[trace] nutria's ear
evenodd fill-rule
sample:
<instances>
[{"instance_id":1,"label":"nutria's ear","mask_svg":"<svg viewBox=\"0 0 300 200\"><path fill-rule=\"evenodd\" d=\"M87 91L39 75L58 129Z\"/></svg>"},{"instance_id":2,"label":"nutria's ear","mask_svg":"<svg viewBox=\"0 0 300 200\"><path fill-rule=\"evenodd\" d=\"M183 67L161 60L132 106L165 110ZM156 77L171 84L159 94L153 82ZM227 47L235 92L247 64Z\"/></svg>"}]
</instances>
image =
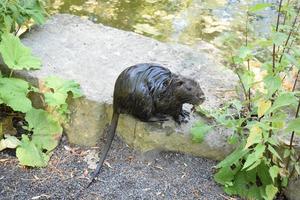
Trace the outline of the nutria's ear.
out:
<instances>
[{"instance_id":1,"label":"nutria's ear","mask_svg":"<svg viewBox=\"0 0 300 200\"><path fill-rule=\"evenodd\" d=\"M167 87L171 84L172 81L170 80L165 81L163 84L166 88Z\"/></svg>"}]
</instances>

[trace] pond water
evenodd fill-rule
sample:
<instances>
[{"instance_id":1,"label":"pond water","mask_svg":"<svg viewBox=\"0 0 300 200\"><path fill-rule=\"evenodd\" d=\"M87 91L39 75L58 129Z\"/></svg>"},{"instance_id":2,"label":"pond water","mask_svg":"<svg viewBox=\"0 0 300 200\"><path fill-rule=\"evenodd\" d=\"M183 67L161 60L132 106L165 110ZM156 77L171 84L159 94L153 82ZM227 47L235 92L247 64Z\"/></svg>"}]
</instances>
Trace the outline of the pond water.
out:
<instances>
[{"instance_id":1,"label":"pond water","mask_svg":"<svg viewBox=\"0 0 300 200\"><path fill-rule=\"evenodd\" d=\"M166 42L173 42L187 44L194 44L202 40L218 45L218 40L223 34L232 30L238 31L242 31L244 27L246 16L244 11L247 4L245 0L154 0L49 0L50 2L48 10L50 14L58 13L68 13L78 15L83 18L87 18L95 22L110 26L124 30L136 32ZM270 20L270 11L265 16L258 21L257 24L263 32L268 31L263 29ZM251 1L252 4L262 2L270 2L268 1Z\"/></svg>"}]
</instances>

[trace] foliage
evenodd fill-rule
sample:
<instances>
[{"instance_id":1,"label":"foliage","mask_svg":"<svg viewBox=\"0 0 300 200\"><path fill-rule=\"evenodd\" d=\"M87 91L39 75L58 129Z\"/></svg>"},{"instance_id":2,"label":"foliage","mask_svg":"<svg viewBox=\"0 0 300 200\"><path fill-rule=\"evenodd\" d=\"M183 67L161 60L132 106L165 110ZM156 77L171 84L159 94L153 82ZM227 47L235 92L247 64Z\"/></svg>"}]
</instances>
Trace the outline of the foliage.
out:
<instances>
[{"instance_id":1,"label":"foliage","mask_svg":"<svg viewBox=\"0 0 300 200\"><path fill-rule=\"evenodd\" d=\"M192 140L195 142L199 142L199 143L203 141L205 136L211 129L211 127L207 125L203 122L198 122L198 124L197 122L193 128L192 126L191 132L192 136Z\"/></svg>"},{"instance_id":2,"label":"foliage","mask_svg":"<svg viewBox=\"0 0 300 200\"><path fill-rule=\"evenodd\" d=\"M40 59L33 56L30 49L24 46L16 35L22 26L33 20L36 24L44 23L46 14L42 6L43 2L39 0L5 0L0 2L0 55L10 71L9 76L0 75L0 102L1 106L10 107L16 115L21 114L27 122L23 128L27 131L19 138L13 135L5 134L3 139L0 140L0 151L6 148L16 148L16 154L21 164L34 167L42 167L46 166L51 156L52 152L58 144L62 134L62 128L61 123L65 120L68 113L67 99L69 93L73 93L73 99L82 96L79 85L73 81L65 80L55 77L50 77L45 79L45 84L40 86L39 90L26 81L12 77L14 70L23 70L38 69L42 66ZM43 99L45 110L34 108L29 97L29 93L37 93Z\"/></svg>"},{"instance_id":3,"label":"foliage","mask_svg":"<svg viewBox=\"0 0 300 200\"><path fill-rule=\"evenodd\" d=\"M13 70L17 70L28 69L26 70L33 69L39 69L41 65L41 61L37 58L31 55L31 50L23 45L20 41L20 39L13 35L8 33L4 33L2 36L2 41L0 45L0 52L4 61L9 68Z\"/></svg>"},{"instance_id":4,"label":"foliage","mask_svg":"<svg viewBox=\"0 0 300 200\"><path fill-rule=\"evenodd\" d=\"M28 23L32 20L34 20L34 22L38 24L42 24L46 21L45 20L46 13L43 7L44 2L41 0L4 0L0 1L0 34L12 32L16 35L22 26L26 25Z\"/></svg>"},{"instance_id":5,"label":"foliage","mask_svg":"<svg viewBox=\"0 0 300 200\"><path fill-rule=\"evenodd\" d=\"M29 85L26 81L14 78L6 78L2 77L1 79L0 77L0 102L5 104L11 107L13 110L25 113L31 109L31 102L27 97L28 92L30 91L29 89Z\"/></svg>"},{"instance_id":6,"label":"foliage","mask_svg":"<svg viewBox=\"0 0 300 200\"><path fill-rule=\"evenodd\" d=\"M45 79L45 87L49 88L51 89L44 93L45 99L45 103L50 107L53 113L54 111L63 117L66 117L68 113L68 105L66 101L67 101L68 93L72 93L74 99L82 96L82 94L79 88L79 84L72 80L65 80L58 77L52 76L51 76Z\"/></svg>"},{"instance_id":7,"label":"foliage","mask_svg":"<svg viewBox=\"0 0 300 200\"><path fill-rule=\"evenodd\" d=\"M237 195L249 199L274 199L279 192L286 186L290 180L300 174L299 167L300 154L295 149L294 143L295 135L300 135L300 119L299 115L300 99L297 85L300 68L299 39L299 33L298 29L300 25L299 16L300 8L296 1L280 1L279 5L267 4L257 4L248 8L246 15L245 41L242 46L231 37L231 42L227 42L230 58L227 62L237 75L240 81L240 89L236 91L244 97L228 103L222 108L212 111L201 110L202 113L215 119L217 123L233 130L233 135L229 139L230 143L235 143L240 146L226 158L216 166L218 170L215 176L215 181L224 186L224 191L231 195ZM271 27L269 36L263 38L250 31L250 25L251 17L255 17L256 13L266 8L271 9L277 9L276 24ZM285 145L280 145L279 136L289 134L290 141Z\"/></svg>"}]
</instances>

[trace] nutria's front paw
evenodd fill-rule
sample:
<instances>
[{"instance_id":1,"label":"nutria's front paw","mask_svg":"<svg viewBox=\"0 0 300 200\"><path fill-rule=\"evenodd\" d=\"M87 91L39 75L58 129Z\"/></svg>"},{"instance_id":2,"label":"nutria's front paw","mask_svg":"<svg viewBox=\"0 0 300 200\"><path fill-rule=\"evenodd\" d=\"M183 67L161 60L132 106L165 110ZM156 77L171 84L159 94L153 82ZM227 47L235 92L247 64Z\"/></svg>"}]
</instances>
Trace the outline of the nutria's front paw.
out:
<instances>
[{"instance_id":1,"label":"nutria's front paw","mask_svg":"<svg viewBox=\"0 0 300 200\"><path fill-rule=\"evenodd\" d=\"M183 123L187 123L189 119L189 112L185 111L181 112L177 117L174 117L174 120L179 124Z\"/></svg>"},{"instance_id":2,"label":"nutria's front paw","mask_svg":"<svg viewBox=\"0 0 300 200\"><path fill-rule=\"evenodd\" d=\"M182 110L180 114L180 116L182 116L184 118L190 118L190 113L188 111L184 110Z\"/></svg>"}]
</instances>

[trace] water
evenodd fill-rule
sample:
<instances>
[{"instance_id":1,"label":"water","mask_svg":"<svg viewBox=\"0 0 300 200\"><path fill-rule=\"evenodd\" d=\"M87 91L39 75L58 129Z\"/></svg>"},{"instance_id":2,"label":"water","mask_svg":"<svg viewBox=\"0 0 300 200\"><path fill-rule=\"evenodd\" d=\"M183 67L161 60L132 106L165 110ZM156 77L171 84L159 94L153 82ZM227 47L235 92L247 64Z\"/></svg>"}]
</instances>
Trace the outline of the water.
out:
<instances>
[{"instance_id":1,"label":"water","mask_svg":"<svg viewBox=\"0 0 300 200\"><path fill-rule=\"evenodd\" d=\"M136 32L165 42L173 42L187 44L193 44L203 40L218 45L218 38L227 32L233 31L243 31L246 18L244 10L247 2L240 0L50 0L49 9L50 14L58 13L68 13L80 16L102 24L124 30ZM270 23L267 19L271 19L269 11L265 16L259 20L258 28L268 27L265 23ZM257 3L263 1L252 1L252 3ZM262 29L262 32L269 32L265 29Z\"/></svg>"}]
</instances>

